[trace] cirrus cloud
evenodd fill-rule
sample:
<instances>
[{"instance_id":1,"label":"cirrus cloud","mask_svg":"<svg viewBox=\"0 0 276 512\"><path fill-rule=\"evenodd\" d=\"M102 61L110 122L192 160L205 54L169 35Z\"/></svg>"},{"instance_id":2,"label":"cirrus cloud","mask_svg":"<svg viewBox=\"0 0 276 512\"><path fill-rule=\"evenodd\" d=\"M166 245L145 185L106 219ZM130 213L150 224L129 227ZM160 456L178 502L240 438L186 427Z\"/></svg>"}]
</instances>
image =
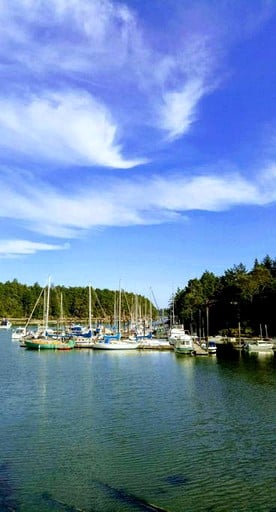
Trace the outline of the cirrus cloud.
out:
<instances>
[{"instance_id":1,"label":"cirrus cloud","mask_svg":"<svg viewBox=\"0 0 276 512\"><path fill-rule=\"evenodd\" d=\"M117 128L106 108L86 93L74 90L55 93L49 93L42 96L24 99L6 98L0 98L0 148L12 151L16 148L17 154L25 155L29 160L54 162L55 164L80 165L99 165L117 168L128 168L142 163L144 160L127 160L122 155L122 149L116 141Z\"/></svg>"},{"instance_id":2,"label":"cirrus cloud","mask_svg":"<svg viewBox=\"0 0 276 512\"><path fill-rule=\"evenodd\" d=\"M41 251L49 251L64 250L69 248L68 244L61 245L38 242L35 242L27 240L9 239L11 240L0 240L0 258L16 258L23 255L29 255L34 254Z\"/></svg>"},{"instance_id":3,"label":"cirrus cloud","mask_svg":"<svg viewBox=\"0 0 276 512\"><path fill-rule=\"evenodd\" d=\"M122 157L115 133L122 138L130 127L134 129L138 118L158 132L165 132L170 140L186 133L195 119L196 105L207 92L216 65L217 53L208 34L197 33L194 27L183 29L181 21L176 24L175 43L158 45L148 35L136 11L125 4L104 0L16 0L8 4L2 0L0 46L0 57L2 61L2 77L0 89L7 93L12 89L13 95L8 100L11 117L19 107L22 117L22 124L26 117L26 134L18 129L17 140L20 146L32 145L54 144L48 130L37 129L35 139L30 128L30 115L35 115L34 108L40 107L44 112L49 123L48 114L53 113L53 123L59 124L60 131L68 134L69 127L75 122L76 141L85 149L83 159L88 158L90 164L120 167L131 167L136 164L136 158L128 160ZM103 158L95 159L97 148L88 151L86 137L83 128L86 123L95 127L99 126L100 152ZM52 96L64 96L64 117L62 121L62 108L58 120L55 112L51 107L46 108L47 94L50 102ZM88 104L86 118L77 120L74 106L84 94L88 94L83 102ZM68 94L72 96L74 115L68 119ZM62 151L61 145L55 152L59 163ZM128 100L137 107L135 112L128 108ZM21 101L26 92L30 90L29 100ZM71 92L67 93L64 83ZM57 147L61 134L55 143Z\"/></svg>"},{"instance_id":4,"label":"cirrus cloud","mask_svg":"<svg viewBox=\"0 0 276 512\"><path fill-rule=\"evenodd\" d=\"M2 199L0 207L0 217L12 219L19 223L24 224L25 228L41 235L62 238L76 238L84 235L87 231L103 227L145 225L156 224L167 222L176 222L196 210L219 212L237 206L253 205L262 206L276 201L276 180L275 165L271 165L255 176L254 180L249 180L237 172L229 172L219 176L212 173L198 174L190 177L172 174L165 177L153 176L145 181L138 177L134 180L115 178L106 183L100 180L84 187L79 185L78 189L63 192L41 181L34 182L25 174L17 178L18 189L14 191L13 182L5 184L2 191Z\"/></svg>"}]
</instances>

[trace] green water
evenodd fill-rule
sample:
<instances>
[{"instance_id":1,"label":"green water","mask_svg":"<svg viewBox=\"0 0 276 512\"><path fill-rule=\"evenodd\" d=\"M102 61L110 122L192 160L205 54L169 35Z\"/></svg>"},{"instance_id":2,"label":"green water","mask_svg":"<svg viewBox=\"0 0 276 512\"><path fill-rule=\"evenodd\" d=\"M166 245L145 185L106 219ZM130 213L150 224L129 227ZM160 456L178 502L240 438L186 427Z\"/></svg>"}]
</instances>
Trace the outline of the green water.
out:
<instances>
[{"instance_id":1,"label":"green water","mask_svg":"<svg viewBox=\"0 0 276 512\"><path fill-rule=\"evenodd\" d=\"M155 510L149 503L170 512L276 511L275 484L276 366L274 356L241 356L233 360L213 356L205 358L179 357L170 352L145 351L113 352L86 350L63 352L41 351L27 351L11 340L10 333L0 332L0 395L1 411L0 434L0 511L41 512L57 511L110 512L122 512Z\"/></svg>"}]
</instances>

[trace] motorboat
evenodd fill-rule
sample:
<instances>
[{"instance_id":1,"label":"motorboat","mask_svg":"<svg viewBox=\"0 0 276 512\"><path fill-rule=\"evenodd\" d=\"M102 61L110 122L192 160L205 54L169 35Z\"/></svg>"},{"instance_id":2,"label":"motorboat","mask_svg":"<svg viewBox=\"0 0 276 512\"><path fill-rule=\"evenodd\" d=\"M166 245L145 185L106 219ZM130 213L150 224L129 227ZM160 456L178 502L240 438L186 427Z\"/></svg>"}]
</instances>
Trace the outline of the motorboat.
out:
<instances>
[{"instance_id":1,"label":"motorboat","mask_svg":"<svg viewBox=\"0 0 276 512\"><path fill-rule=\"evenodd\" d=\"M195 353L194 343L191 337L189 338L191 339L187 339L179 340L175 341L174 346L174 352L179 355L194 355Z\"/></svg>"},{"instance_id":2,"label":"motorboat","mask_svg":"<svg viewBox=\"0 0 276 512\"><path fill-rule=\"evenodd\" d=\"M28 334L29 334L26 328L27 327L17 327L12 333L12 340L20 341Z\"/></svg>"},{"instance_id":3,"label":"motorboat","mask_svg":"<svg viewBox=\"0 0 276 512\"><path fill-rule=\"evenodd\" d=\"M10 329L12 326L11 322L8 319L4 318L3 318L0 323L0 329Z\"/></svg>"},{"instance_id":4,"label":"motorboat","mask_svg":"<svg viewBox=\"0 0 276 512\"><path fill-rule=\"evenodd\" d=\"M211 340L209 340L207 344L207 348L208 354L216 354L217 350L217 347L215 341Z\"/></svg>"},{"instance_id":5,"label":"motorboat","mask_svg":"<svg viewBox=\"0 0 276 512\"><path fill-rule=\"evenodd\" d=\"M192 342L193 340L192 336L190 335L189 331L185 330L182 324L177 326L174 326L170 329L168 337L168 341L169 341L171 345L176 345L174 344L178 341L187 341Z\"/></svg>"}]
</instances>

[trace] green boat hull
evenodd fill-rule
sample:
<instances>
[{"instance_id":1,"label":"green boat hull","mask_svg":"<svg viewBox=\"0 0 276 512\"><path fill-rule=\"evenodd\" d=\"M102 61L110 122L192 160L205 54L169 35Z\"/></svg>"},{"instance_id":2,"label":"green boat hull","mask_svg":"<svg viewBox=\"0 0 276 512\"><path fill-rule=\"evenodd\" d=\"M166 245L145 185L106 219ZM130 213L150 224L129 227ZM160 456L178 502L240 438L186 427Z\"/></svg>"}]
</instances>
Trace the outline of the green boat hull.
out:
<instances>
[{"instance_id":1,"label":"green boat hull","mask_svg":"<svg viewBox=\"0 0 276 512\"><path fill-rule=\"evenodd\" d=\"M25 345L27 349L36 350L70 350L74 348L75 346L75 342L74 340L62 341L64 340L42 339L33 339L31 340L25 340Z\"/></svg>"}]
</instances>

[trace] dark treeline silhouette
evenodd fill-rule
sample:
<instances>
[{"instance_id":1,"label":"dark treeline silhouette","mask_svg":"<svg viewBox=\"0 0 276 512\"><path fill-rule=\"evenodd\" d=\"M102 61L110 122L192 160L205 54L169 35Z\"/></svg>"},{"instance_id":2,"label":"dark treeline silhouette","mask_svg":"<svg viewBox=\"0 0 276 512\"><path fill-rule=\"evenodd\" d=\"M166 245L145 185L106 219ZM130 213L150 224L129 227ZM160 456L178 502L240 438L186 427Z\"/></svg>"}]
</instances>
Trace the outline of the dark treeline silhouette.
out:
<instances>
[{"instance_id":1,"label":"dark treeline silhouette","mask_svg":"<svg viewBox=\"0 0 276 512\"><path fill-rule=\"evenodd\" d=\"M185 328L203 337L210 335L221 334L235 337L239 333L244 336L276 336L276 260L266 256L260 263L256 258L252 270L247 270L245 266L241 263L229 269L220 277L206 270L199 279L191 279L184 289L178 289L170 302L170 319L176 323L184 324Z\"/></svg>"},{"instance_id":2,"label":"dark treeline silhouette","mask_svg":"<svg viewBox=\"0 0 276 512\"><path fill-rule=\"evenodd\" d=\"M43 301L42 287L37 283L30 286L20 283L16 279L0 284L0 318L21 319L28 320L37 302L37 305L33 314L33 319L42 319L45 306L45 300ZM89 287L67 287L66 286L51 286L49 313L49 318L53 320L58 320L61 316L65 319L86 320L89 315ZM119 291L114 291L106 289L92 289L91 294L91 305L93 320L99 319L103 321L112 322L114 318L115 305L118 312ZM142 317L156 316L156 309L148 298L122 290L121 293L121 317L122 321L126 321L135 316L135 312ZM41 294L41 300L37 300Z\"/></svg>"}]
</instances>

